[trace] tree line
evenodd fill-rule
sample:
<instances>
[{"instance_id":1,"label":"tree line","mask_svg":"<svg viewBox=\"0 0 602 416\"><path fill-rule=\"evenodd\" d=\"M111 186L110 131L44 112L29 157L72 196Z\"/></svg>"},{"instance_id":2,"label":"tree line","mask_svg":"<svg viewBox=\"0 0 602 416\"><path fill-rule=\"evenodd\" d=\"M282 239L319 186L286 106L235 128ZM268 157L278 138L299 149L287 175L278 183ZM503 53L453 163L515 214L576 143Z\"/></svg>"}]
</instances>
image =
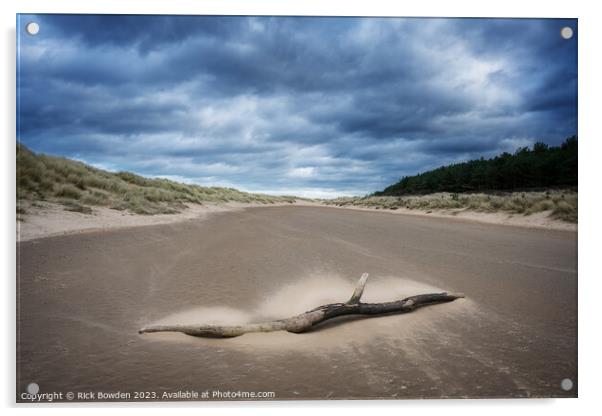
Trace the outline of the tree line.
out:
<instances>
[{"instance_id":1,"label":"tree line","mask_svg":"<svg viewBox=\"0 0 602 416\"><path fill-rule=\"evenodd\" d=\"M578 182L578 149L577 136L572 136L564 141L560 146L550 146L541 142L535 143L532 148L526 147L518 148L514 154L506 152L489 159L482 158L461 163L445 166L416 175L403 177L400 181L373 195L380 196L395 196L411 194L422 194L438 192L455 192L509 191L542 188L576 187Z\"/></svg>"}]
</instances>

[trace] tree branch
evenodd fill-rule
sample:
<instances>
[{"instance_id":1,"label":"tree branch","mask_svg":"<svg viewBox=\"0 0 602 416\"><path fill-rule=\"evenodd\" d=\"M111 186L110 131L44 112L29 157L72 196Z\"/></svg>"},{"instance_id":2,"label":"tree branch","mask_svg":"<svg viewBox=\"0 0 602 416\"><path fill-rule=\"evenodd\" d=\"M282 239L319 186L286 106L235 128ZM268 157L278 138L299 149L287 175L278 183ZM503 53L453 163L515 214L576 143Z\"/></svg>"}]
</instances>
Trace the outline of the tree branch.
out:
<instances>
[{"instance_id":1,"label":"tree branch","mask_svg":"<svg viewBox=\"0 0 602 416\"><path fill-rule=\"evenodd\" d=\"M359 303L360 299L363 294L364 289L369 275L368 273L363 273L359 280L353 293L351 297L346 303L347 304L355 304Z\"/></svg>"},{"instance_id":2,"label":"tree branch","mask_svg":"<svg viewBox=\"0 0 602 416\"><path fill-rule=\"evenodd\" d=\"M438 293L417 295L396 301L380 303L361 303L360 299L362 295L369 275L365 272L361 277L350 299L345 303L336 303L323 305L301 314L290 318L266 322L237 325L203 325L199 324L185 325L153 325L140 329L138 333L167 332L180 332L188 335L202 337L217 337L221 338L234 337L253 332L270 332L284 330L294 333L304 332L325 321L339 316L350 315L380 315L394 313L405 313L410 312L420 307L440 303L449 302L465 296L460 293Z\"/></svg>"}]
</instances>

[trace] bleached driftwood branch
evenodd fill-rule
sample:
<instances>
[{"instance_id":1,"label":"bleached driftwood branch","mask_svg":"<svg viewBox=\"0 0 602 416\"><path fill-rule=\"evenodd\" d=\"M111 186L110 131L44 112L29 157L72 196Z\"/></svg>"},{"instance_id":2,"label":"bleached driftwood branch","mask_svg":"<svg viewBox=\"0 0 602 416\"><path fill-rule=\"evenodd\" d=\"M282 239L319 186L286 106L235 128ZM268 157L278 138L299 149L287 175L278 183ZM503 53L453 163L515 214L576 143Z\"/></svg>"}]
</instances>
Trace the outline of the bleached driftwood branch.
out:
<instances>
[{"instance_id":1,"label":"bleached driftwood branch","mask_svg":"<svg viewBox=\"0 0 602 416\"><path fill-rule=\"evenodd\" d=\"M270 332L284 330L294 333L304 332L316 325L330 319L345 315L379 315L395 313L407 313L423 306L446 302L465 297L460 293L438 293L417 295L396 301L380 303L364 303L360 302L368 277L366 272L361 277L350 299L346 302L323 305L299 315L284 319L266 322L237 325L204 325L200 324L184 325L153 325L140 329L138 333L165 332L180 332L188 335L202 337L234 337L253 332Z\"/></svg>"}]
</instances>

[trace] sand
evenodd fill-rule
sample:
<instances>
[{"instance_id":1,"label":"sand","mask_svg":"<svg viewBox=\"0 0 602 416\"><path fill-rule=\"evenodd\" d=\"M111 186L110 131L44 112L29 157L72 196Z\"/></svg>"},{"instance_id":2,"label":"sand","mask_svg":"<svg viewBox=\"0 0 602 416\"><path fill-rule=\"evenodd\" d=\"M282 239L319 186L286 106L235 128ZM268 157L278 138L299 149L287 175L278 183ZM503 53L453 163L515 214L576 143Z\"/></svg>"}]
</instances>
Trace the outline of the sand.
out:
<instances>
[{"instance_id":1,"label":"sand","mask_svg":"<svg viewBox=\"0 0 602 416\"><path fill-rule=\"evenodd\" d=\"M504 212L481 212L469 210L433 210L425 211L408 209L403 207L395 210L379 209L366 207L348 206L341 207L329 205L328 207L339 209L348 209L364 211L383 212L395 215L404 215L425 216L439 218L446 218L450 219L455 218L462 220L477 222L488 224L507 225L531 228L571 231L577 231L579 225L550 217L553 211L544 211L527 215Z\"/></svg>"},{"instance_id":2,"label":"sand","mask_svg":"<svg viewBox=\"0 0 602 416\"><path fill-rule=\"evenodd\" d=\"M101 207L94 207L92 214L87 214L65 210L63 206L54 203L44 202L37 202L35 207L31 206L27 207L27 214L21 216L23 221L17 221L17 241L24 241L45 237L73 234L84 232L144 226L205 219L209 215L214 213L239 210L246 207L259 206L255 204L233 203L199 205L190 203L187 208L180 213L172 214L142 215ZM285 204L273 204L277 206Z\"/></svg>"},{"instance_id":3,"label":"sand","mask_svg":"<svg viewBox=\"0 0 602 416\"><path fill-rule=\"evenodd\" d=\"M573 232L493 225L452 219L313 207L285 206L219 211L202 219L33 239L19 243L17 394L33 381L40 385L40 391L144 391L176 393L180 390L274 392L276 399L344 399L474 397L576 397L577 384L577 235ZM371 274L364 296L366 301L385 301L425 292L453 291L466 293L467 298L425 308L409 314L333 321L304 334L285 333L249 334L233 339L202 339L179 334L137 334L139 328L154 323L235 323L286 317L325 303L347 300L363 271ZM559 387L563 378L572 378L576 388L567 392Z\"/></svg>"},{"instance_id":4,"label":"sand","mask_svg":"<svg viewBox=\"0 0 602 416\"><path fill-rule=\"evenodd\" d=\"M232 203L199 205L191 204L179 214L138 215L102 207L95 207L92 214L85 214L76 212L66 211L61 205L45 202L38 202L35 207L27 207L27 214L21 216L22 220L17 222L17 241L24 241L45 237L80 233L84 232L172 223L176 222L206 219L210 214L215 213L239 210L245 208L263 206L255 204ZM293 205L300 206L327 207L334 209L347 209L364 211L383 212L393 215L407 215L454 219L492 224L498 224L534 228L556 230L577 231L577 224L569 223L551 218L548 211L527 215L513 215L506 213L490 213L460 210L450 211L420 211L401 208L397 210L379 210L372 208L326 206L316 202L304 201L298 201ZM269 206L286 206L291 204L285 203L277 203Z\"/></svg>"}]
</instances>

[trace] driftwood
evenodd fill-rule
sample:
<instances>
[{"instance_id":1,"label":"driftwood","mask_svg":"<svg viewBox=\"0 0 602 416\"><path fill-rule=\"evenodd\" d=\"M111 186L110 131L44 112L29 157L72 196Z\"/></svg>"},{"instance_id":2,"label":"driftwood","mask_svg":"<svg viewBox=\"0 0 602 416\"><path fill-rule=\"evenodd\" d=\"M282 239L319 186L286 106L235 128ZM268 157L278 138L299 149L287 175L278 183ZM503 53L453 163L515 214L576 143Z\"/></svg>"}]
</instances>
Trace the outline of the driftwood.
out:
<instances>
[{"instance_id":1,"label":"driftwood","mask_svg":"<svg viewBox=\"0 0 602 416\"><path fill-rule=\"evenodd\" d=\"M217 337L221 338L234 337L253 332L270 332L283 330L294 333L302 333L327 320L344 315L379 315L397 313L405 313L413 311L419 307L452 301L465 296L460 293L438 293L417 295L396 301L380 303L364 303L360 302L368 277L366 272L361 277L350 299L346 302L323 305L299 315L284 319L266 322L237 325L203 325L199 324L185 325L154 325L140 329L138 333L165 332L180 332L188 335L202 337Z\"/></svg>"}]
</instances>

